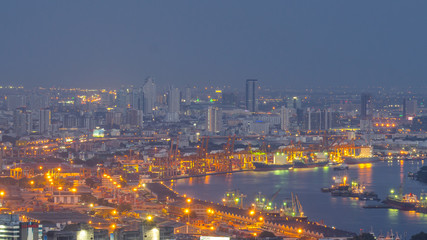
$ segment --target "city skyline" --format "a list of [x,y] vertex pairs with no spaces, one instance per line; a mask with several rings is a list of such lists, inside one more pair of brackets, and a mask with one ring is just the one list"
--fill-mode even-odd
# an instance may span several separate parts
[[195,1],[171,2],[116,3],[107,1],[90,3],[82,1],[56,3],[23,1],[25,2],[2,2],[0,6],[1,34],[0,85],[55,86],[92,88],[96,87],[117,88],[123,85],[139,85],[148,76],[153,76],[160,86],[172,82],[190,86],[201,83],[207,85],[215,84],[240,86],[240,81],[251,78],[263,80],[265,85],[295,88],[343,86],[355,87],[364,86],[412,86],[416,88],[427,76],[424,57],[427,53],[425,48],[426,34],[420,30],[427,17],[422,10],[427,6],[422,0],[405,3],[394,1],[359,2],[355,3],[270,1],[262,4],[256,1],[234,2],[199,2]]

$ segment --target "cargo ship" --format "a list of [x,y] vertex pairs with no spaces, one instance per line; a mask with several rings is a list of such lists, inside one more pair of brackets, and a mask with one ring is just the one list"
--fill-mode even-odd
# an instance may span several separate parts
[[355,164],[372,163],[376,162],[380,160],[378,157],[374,157],[372,153],[372,146],[363,146],[361,147],[356,149],[355,152],[354,156],[347,156],[343,157],[344,163],[349,164]]
[[382,202],[393,208],[401,210],[408,211],[416,210],[416,207],[419,202],[416,195],[411,193],[403,195],[402,194],[400,189],[399,194],[394,194],[394,189],[390,191],[391,194]]
[[314,156],[312,157],[310,156],[306,158],[296,158],[293,160],[293,164],[294,168],[306,168],[323,167],[329,164],[328,154],[326,153],[321,152],[319,153],[314,153]]
[[253,166],[254,166],[256,171],[263,171],[282,170],[287,170],[294,166],[290,163],[287,160],[287,155],[281,154],[275,154],[272,163],[266,162],[268,161],[262,162],[252,162]]

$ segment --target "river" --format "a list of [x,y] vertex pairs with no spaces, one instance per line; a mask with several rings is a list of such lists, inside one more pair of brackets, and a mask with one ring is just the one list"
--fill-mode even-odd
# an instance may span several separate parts
[[[333,197],[328,193],[322,193],[320,189],[331,185],[333,176],[343,174],[347,171],[335,171],[330,166],[321,168],[281,170],[262,172],[249,171],[223,175],[216,175],[194,178],[175,180],[172,187],[178,192],[189,196],[220,203],[226,191],[237,189],[247,196],[244,203],[249,205],[259,191],[269,197],[277,191],[281,189],[275,201],[279,204],[286,198],[290,197],[291,192],[297,195],[303,207],[304,212],[310,220],[323,221],[326,225],[358,233],[362,230],[367,231],[373,230],[377,235],[381,233],[384,235],[392,229],[394,233],[398,232],[402,239],[408,239],[414,234],[427,230],[427,214],[408,212],[391,209],[365,209],[361,207],[367,202],[351,198]],[[424,161],[388,161],[371,164],[363,164],[351,166],[346,175],[351,179],[356,179],[361,183],[365,184],[368,191],[375,191],[381,199],[385,199],[390,190],[395,189],[396,193],[403,182],[403,194],[411,192],[418,196],[422,191],[427,192],[427,185],[407,178],[408,172],[415,172],[423,165]]]

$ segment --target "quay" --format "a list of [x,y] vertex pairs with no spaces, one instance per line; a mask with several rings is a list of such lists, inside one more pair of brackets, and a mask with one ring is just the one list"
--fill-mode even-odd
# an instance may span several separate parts
[[[220,217],[224,223],[228,223],[231,221],[248,226],[256,226],[266,231],[270,231],[278,235],[283,235],[291,237],[300,237],[304,236],[319,239],[325,238],[344,239],[351,238],[357,234],[331,227],[315,222],[283,217],[278,217],[273,214],[269,214],[261,212],[256,212],[241,208],[227,206],[216,203],[198,199],[191,199],[191,202],[196,205],[201,206],[207,211],[211,211],[214,212],[215,216]],[[185,204],[187,198],[174,191],[162,183],[150,183],[145,186],[155,196],[156,196],[159,202],[167,203],[172,203],[181,202]]]

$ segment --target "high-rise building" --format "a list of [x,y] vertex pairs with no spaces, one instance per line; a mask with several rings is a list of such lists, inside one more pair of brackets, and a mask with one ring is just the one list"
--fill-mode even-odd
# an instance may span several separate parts
[[403,117],[408,118],[408,117],[412,117],[416,116],[417,112],[417,100],[415,99],[409,98],[405,98],[403,102]]
[[179,121],[180,103],[180,92],[178,88],[170,87],[168,92],[168,96],[167,100],[168,104],[168,111],[166,115],[166,121],[169,122],[175,122]]
[[120,126],[122,122],[122,113],[120,112],[107,112],[106,115],[106,123],[108,127],[113,128],[120,128]]
[[38,110],[40,109],[49,107],[49,98],[47,95],[33,94],[28,97],[27,98],[27,108],[31,110]]
[[42,229],[43,230],[42,225],[36,222],[21,222],[19,218],[20,216],[16,214],[0,214],[0,227],[1,231],[0,235],[0,239],[16,239],[35,240],[42,239],[43,235]]
[[290,117],[290,113],[289,109],[284,106],[281,107],[280,118],[280,122],[281,130],[287,131],[288,129],[289,131],[290,121],[289,123]]
[[6,97],[6,106],[7,110],[11,111],[16,109],[17,108],[27,107],[26,106],[26,96],[22,95],[9,95],[7,96]]
[[44,108],[42,108],[41,110],[40,108],[39,126],[39,133],[42,134],[47,134],[50,132],[51,124],[51,113],[50,109]]
[[256,84],[257,80],[255,79],[249,79],[247,80],[246,81],[246,99],[245,97],[246,110],[250,111],[251,112],[256,112],[257,110],[258,105],[257,101],[257,97]]
[[142,128],[143,126],[143,112],[142,110],[138,110],[132,109],[127,111],[127,123],[133,128]]
[[323,109],[315,110],[311,108],[308,108],[306,113],[304,122],[305,120],[304,129],[306,130],[317,131],[328,130],[338,126],[339,113],[332,111],[332,109]]
[[232,92],[223,92],[222,97],[222,104],[225,105],[233,106],[237,106],[238,101],[237,98],[236,94]]
[[191,88],[187,87],[185,90],[185,94],[184,99],[185,105],[190,105],[191,103]]
[[207,112],[206,123],[207,124],[206,128],[208,132],[217,133],[221,131],[222,127],[222,110],[217,107],[209,107]]
[[371,95],[370,95],[366,93],[362,93],[361,96],[361,102],[360,125],[360,129],[363,131],[370,131],[372,128],[372,102]]
[[137,110],[143,110],[144,95],[143,92],[142,88],[138,89],[132,89],[131,96],[131,108]]
[[301,109],[302,107],[301,99],[299,97],[295,96],[291,98],[289,98],[287,100],[287,106],[288,108]]
[[128,102],[128,93],[127,89],[123,88],[117,91],[116,100],[116,104],[118,108],[123,108],[121,109],[127,108]]
[[150,77],[148,77],[143,85],[142,89],[143,95],[143,110],[144,114],[152,114],[155,107],[156,99],[156,86],[153,79]]
[[363,93],[361,96],[361,109],[360,118],[364,120],[370,119],[372,117],[371,102],[371,97],[369,94]]
[[27,111],[26,108],[16,108],[14,112],[14,129],[17,136],[21,136],[28,135],[32,130],[32,116],[31,111]]

